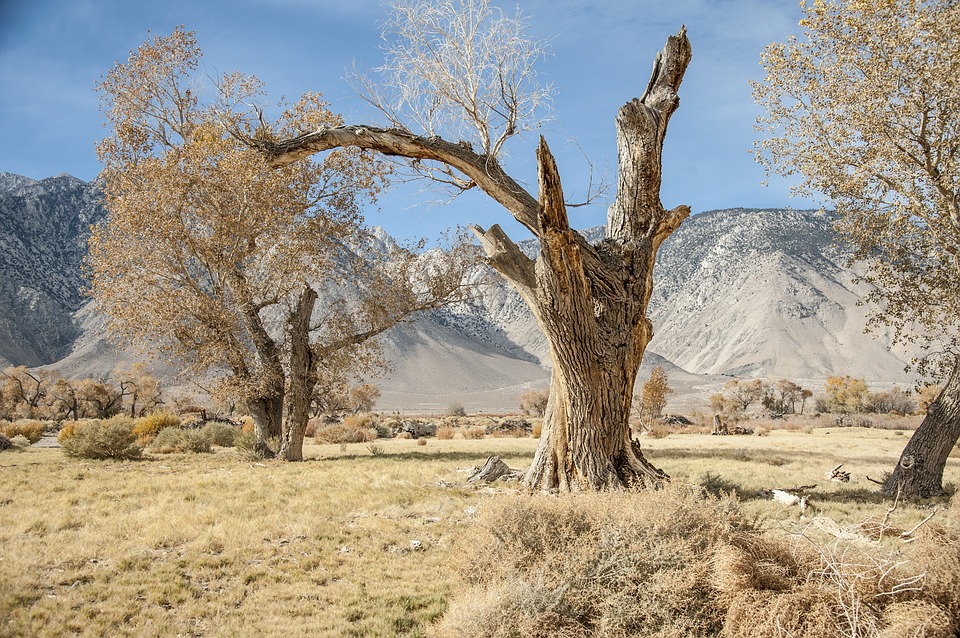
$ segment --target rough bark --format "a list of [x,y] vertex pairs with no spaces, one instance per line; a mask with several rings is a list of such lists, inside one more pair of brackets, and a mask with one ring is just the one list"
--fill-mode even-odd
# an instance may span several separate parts
[[943,473],[948,456],[960,437],[960,363],[954,368],[941,394],[929,407],[926,416],[905,446],[896,466],[883,485],[882,491],[885,495],[893,497],[899,495],[903,498],[925,498],[945,494],[942,483]]
[[255,455],[260,458],[271,458],[275,457],[275,451],[270,447],[268,442],[271,437],[276,436],[273,431],[276,424],[282,423],[283,393],[278,396],[268,397],[261,396],[248,398],[247,405],[254,422],[255,445],[254,450]]
[[606,240],[594,247],[569,227],[558,170],[546,143],[541,137],[538,153],[539,198],[532,197],[491,158],[476,154],[469,148],[433,137],[416,136],[404,130],[356,126],[322,129],[282,142],[250,141],[263,150],[273,165],[281,165],[327,149],[352,146],[417,160],[438,161],[461,172],[505,208],[540,240],[541,250],[535,262],[523,254],[498,225],[486,230],[472,227],[487,253],[488,263],[510,281],[530,307],[549,342],[553,367],[551,389],[540,445],[524,480],[530,488],[545,490],[617,489],[636,484],[654,484],[668,477],[645,460],[636,442],[631,440],[628,421],[634,384],[644,350],[653,333],[646,313],[653,283],[653,264],[659,246],[691,212],[685,205],[666,211],[660,202],[661,154],[668,121],[680,103],[676,93],[691,58],[691,47],[683,28],[657,56],[645,94],[621,107],[616,120],[619,162],[618,193],[608,212]]
[[488,458],[482,467],[478,468],[468,479],[468,482],[479,482],[492,483],[504,477],[515,477],[520,473],[511,468],[498,456],[495,455]]
[[307,286],[300,296],[297,306],[289,320],[290,333],[289,388],[286,397],[286,416],[277,457],[282,460],[291,461],[301,461],[303,457],[302,448],[309,415],[310,401],[317,382],[310,342],[310,321],[317,298],[317,293]]
[[606,240],[594,248],[569,227],[557,168],[543,140],[538,150],[541,251],[535,265],[534,312],[550,343],[553,368],[550,400],[538,449],[524,482],[530,487],[542,490],[618,489],[629,485],[653,485],[668,477],[646,460],[630,436],[629,417],[634,385],[644,349],[654,334],[646,312],[652,290],[654,260],[660,244],[690,214],[687,206],[665,211],[659,200],[662,146],[670,116],[679,105],[676,92],[692,53],[683,29],[658,55],[645,95],[622,106],[617,118],[619,173],[618,195],[608,211]]

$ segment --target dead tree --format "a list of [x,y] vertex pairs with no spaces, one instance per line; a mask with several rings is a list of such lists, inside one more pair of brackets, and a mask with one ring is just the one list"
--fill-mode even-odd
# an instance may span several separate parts
[[541,137],[537,151],[539,192],[535,198],[506,173],[495,157],[476,153],[469,145],[450,142],[434,135],[418,136],[404,129],[349,126],[320,129],[283,141],[250,141],[264,151],[273,165],[279,166],[316,153],[343,147],[357,147],[420,162],[432,161],[457,172],[500,204],[541,242],[536,260],[527,257],[499,226],[472,228],[486,252],[489,264],[507,279],[530,307],[549,343],[553,367],[550,396],[544,417],[540,444],[524,482],[531,488],[545,490],[617,489],[636,484],[655,484],[668,476],[645,459],[636,442],[631,441],[629,419],[633,389],[644,350],[654,333],[646,313],[652,290],[654,261],[659,246],[691,212],[687,205],[665,210],[659,198],[662,173],[661,155],[668,122],[679,105],[678,89],[691,58],[691,47],[683,27],[656,56],[652,75],[643,95],[622,105],[616,119],[619,165],[617,195],[608,212],[605,240],[593,246],[570,227],[559,172],[546,141]]

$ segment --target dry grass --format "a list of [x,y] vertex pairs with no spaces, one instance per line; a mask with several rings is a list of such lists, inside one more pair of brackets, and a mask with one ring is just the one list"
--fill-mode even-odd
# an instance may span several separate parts
[[[67,460],[60,450],[31,448],[20,454],[0,454],[5,493],[0,499],[0,627],[1,636],[250,636],[424,636],[432,630],[459,589],[461,576],[449,565],[463,562],[461,540],[473,529],[477,507],[485,518],[502,502],[517,501],[510,487],[465,487],[466,469],[481,464],[489,454],[499,454],[511,467],[525,467],[537,444],[536,439],[431,440],[425,448],[400,438],[378,441],[384,452],[373,457],[367,443],[308,445],[304,464],[259,463],[245,460],[232,448],[205,455],[176,454],[133,462]],[[783,529],[800,529],[796,509],[786,509],[757,494],[763,488],[818,483],[811,495],[812,512],[845,524],[883,515],[888,505],[876,497],[865,473],[877,478],[891,467],[907,439],[891,431],[841,428],[804,433],[774,430],[764,437],[717,437],[679,434],[642,443],[647,456],[681,482],[697,484],[710,472],[714,488],[739,492],[739,513],[726,510],[729,499],[718,500],[700,538],[730,538],[728,545],[766,557],[764,567],[741,574],[732,568],[726,572],[744,580],[744,599],[763,601],[784,610],[796,609],[803,598],[771,598],[763,583],[791,582]],[[879,625],[888,637],[915,617],[934,626],[958,610],[960,554],[944,552],[942,538],[954,538],[957,526],[942,512],[922,529],[922,538],[908,547],[925,570],[933,602],[909,599],[886,605]],[[685,580],[647,570],[645,585],[670,597],[686,592],[703,602],[702,587],[713,588],[718,576],[712,565]],[[697,512],[663,506],[642,521],[622,501],[608,518],[673,524],[697,518]],[[893,516],[898,527],[909,529],[930,512],[919,505],[901,505]],[[693,541],[670,535],[668,546],[645,552],[679,568],[671,553]],[[854,476],[850,485],[825,482],[821,474],[842,462]],[[475,602],[495,617],[499,612],[497,587],[477,592]],[[759,520],[764,546],[737,544],[733,532],[746,532]],[[543,635],[560,635],[560,621],[543,616]],[[960,481],[960,461],[949,460],[946,481]],[[534,499],[563,510],[577,499]],[[606,536],[611,548],[621,542],[615,534]],[[627,621],[609,616],[612,629]],[[526,589],[532,599],[547,590]],[[587,561],[593,553],[571,552]]]
[[[172,455],[135,462],[97,462],[66,459],[59,449],[31,449],[21,454],[0,454],[0,469],[6,488],[0,503],[0,636],[64,635],[97,636],[418,636],[443,613],[455,576],[445,569],[449,544],[481,497],[475,488],[439,488],[438,481],[464,481],[458,469],[481,464],[489,453],[498,453],[513,465],[521,466],[528,450],[517,449],[516,440],[490,441],[481,448],[463,449],[463,442],[433,442],[424,449],[411,440],[382,441],[385,453],[374,458],[363,443],[349,445],[345,454],[338,445],[307,446],[308,461],[301,464],[251,463],[229,449],[206,455]],[[413,540],[420,541],[420,551],[411,551]]]

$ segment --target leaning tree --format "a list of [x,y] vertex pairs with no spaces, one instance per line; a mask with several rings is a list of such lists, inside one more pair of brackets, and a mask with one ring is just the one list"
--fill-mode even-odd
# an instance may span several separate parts
[[668,122],[679,104],[678,89],[692,53],[683,27],[656,56],[650,81],[641,96],[622,105],[616,117],[619,164],[617,194],[608,212],[605,240],[593,246],[570,226],[558,168],[543,136],[536,151],[539,190],[534,196],[507,173],[500,160],[504,142],[531,126],[533,113],[548,95],[535,79],[534,64],[544,51],[541,44],[525,35],[522,15],[504,15],[485,0],[399,0],[384,33],[387,45],[382,81],[360,81],[366,97],[389,118],[389,127],[347,125],[323,127],[292,138],[254,140],[277,168],[315,153],[345,147],[357,147],[408,160],[408,168],[464,190],[477,187],[497,202],[540,241],[539,256],[529,259],[497,224],[489,228],[471,227],[486,252],[488,263],[511,283],[528,305],[549,342],[552,365],[551,390],[539,447],[524,480],[529,487],[544,490],[616,489],[635,484],[654,484],[667,476],[647,461],[630,435],[629,418],[633,389],[643,353],[654,332],[646,313],[652,289],[654,260],[659,246],[691,212],[686,205],[666,210],[660,201],[661,155]]
[[800,178],[797,190],[803,194],[822,193],[837,207],[839,230],[855,249],[854,258],[867,266],[864,279],[872,284],[870,325],[892,325],[897,342],[913,343],[928,353],[920,362],[920,369],[948,378],[945,387],[908,443],[882,489],[887,495],[926,496],[943,494],[942,477],[947,456],[960,436],[960,207],[960,141],[956,106],[960,100],[960,49],[955,41],[960,30],[960,4],[952,0],[913,0],[904,3],[869,0],[801,2],[805,13],[803,37],[768,46],[763,56],[766,79],[754,85],[754,96],[767,110],[759,125],[768,135],[758,143],[758,158],[771,171]]

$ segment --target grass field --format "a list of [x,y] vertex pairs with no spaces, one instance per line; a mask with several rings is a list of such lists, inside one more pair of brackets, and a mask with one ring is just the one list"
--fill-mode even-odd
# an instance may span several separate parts
[[[217,449],[214,454],[151,456],[136,462],[95,462],[66,459],[59,449],[36,449],[0,454],[4,490],[0,509],[0,636],[425,636],[461,583],[451,565],[458,560],[457,542],[480,509],[503,492],[517,492],[516,485],[467,486],[467,471],[495,453],[515,468],[530,463],[536,439],[453,439],[417,445],[415,440],[380,440],[383,452],[374,456],[366,444],[306,446],[307,462],[296,464],[245,461],[233,449]],[[783,508],[757,493],[763,489],[816,483],[810,499],[814,511],[844,524],[883,514],[890,505],[879,500],[866,476],[879,478],[893,466],[909,432],[846,428],[794,432],[775,430],[764,436],[673,435],[643,442],[649,458],[678,481],[704,484],[714,490],[737,490],[745,511],[774,532],[798,518],[796,508]],[[913,526],[928,514],[927,504],[901,505],[894,515],[899,526]],[[853,476],[849,484],[829,483],[823,474],[841,463]],[[950,458],[945,479],[951,485],[960,481],[960,459]]]

